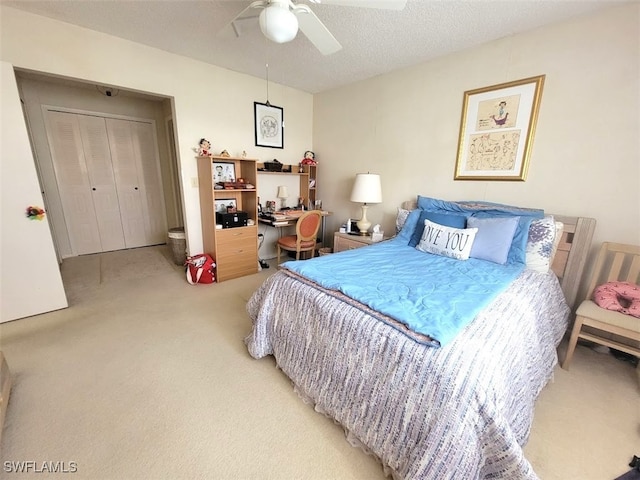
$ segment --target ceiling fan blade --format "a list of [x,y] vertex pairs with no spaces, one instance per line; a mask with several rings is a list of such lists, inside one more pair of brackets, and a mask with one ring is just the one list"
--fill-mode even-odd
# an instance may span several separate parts
[[240,37],[242,32],[242,24],[249,20],[254,20],[258,18],[261,9],[268,5],[268,0],[256,0],[244,9],[229,23],[218,32],[217,36],[225,38],[236,37]]
[[407,0],[309,0],[310,2],[319,4],[343,6],[381,9],[396,10],[402,10],[405,8]]
[[298,20],[299,28],[303,33],[323,55],[330,55],[342,49],[341,45],[315,14],[305,5],[296,5],[293,10]]

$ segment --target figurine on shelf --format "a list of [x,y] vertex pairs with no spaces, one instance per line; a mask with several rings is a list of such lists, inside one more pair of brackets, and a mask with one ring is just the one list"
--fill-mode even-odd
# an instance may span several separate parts
[[230,157],[230,156],[229,152],[225,149],[226,150],[222,150],[221,154],[220,152],[220,157]]
[[318,164],[315,160],[315,156],[314,152],[310,151],[305,151],[303,160],[300,163],[300,165],[308,165],[315,166]]
[[196,150],[198,154],[198,156],[212,156],[211,148],[211,144],[207,139],[203,138],[200,139],[198,148]]

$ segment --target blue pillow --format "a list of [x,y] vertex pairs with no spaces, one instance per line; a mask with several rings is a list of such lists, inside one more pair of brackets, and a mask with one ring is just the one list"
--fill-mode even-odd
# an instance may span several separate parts
[[467,213],[467,211],[455,202],[454,202],[417,195],[417,204],[418,208],[425,210],[434,211],[439,211],[456,212]]
[[520,217],[502,217],[480,218],[471,216],[467,220],[467,224],[468,228],[477,227],[478,231],[471,249],[470,257],[486,260],[503,265],[507,262],[509,253],[517,227],[519,223]]
[[438,224],[454,228],[464,229],[466,225],[466,218],[463,214],[437,212],[417,210],[421,213],[418,218],[412,235],[408,245],[414,247],[419,244],[421,239],[424,228],[424,220],[426,219]]
[[[519,217],[518,223],[512,242],[508,257],[508,263],[511,264],[517,263],[526,264],[526,246],[528,238],[529,228],[532,221],[539,217],[527,216],[524,215]],[[506,213],[500,212],[481,211],[473,214],[473,217],[480,218],[500,218],[511,217]],[[542,213],[539,218],[543,218],[545,213]]]
[[407,242],[410,240],[416,227],[417,222],[419,218],[421,211],[420,209],[415,209],[410,212],[405,221],[404,225],[399,233],[397,237],[402,239]]

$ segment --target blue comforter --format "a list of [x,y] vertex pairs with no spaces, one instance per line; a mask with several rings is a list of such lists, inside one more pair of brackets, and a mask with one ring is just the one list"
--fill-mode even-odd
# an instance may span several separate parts
[[433,346],[444,346],[454,338],[457,333],[473,320],[478,313],[495,299],[525,268],[521,263],[502,265],[472,258],[463,261],[422,252],[408,246],[405,238],[397,237],[391,240],[360,249],[347,251],[303,261],[286,262],[282,266],[308,278],[326,288],[339,291],[365,305],[406,325],[412,330],[431,337]]

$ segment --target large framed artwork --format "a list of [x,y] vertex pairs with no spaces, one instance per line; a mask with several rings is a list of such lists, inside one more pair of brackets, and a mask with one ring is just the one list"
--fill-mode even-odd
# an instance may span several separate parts
[[256,146],[276,148],[284,149],[284,129],[283,108],[263,103],[254,102],[255,141]]
[[545,74],[524,79],[477,89],[464,92],[464,96],[454,180],[509,180],[522,181],[526,180],[530,155],[544,82]]

